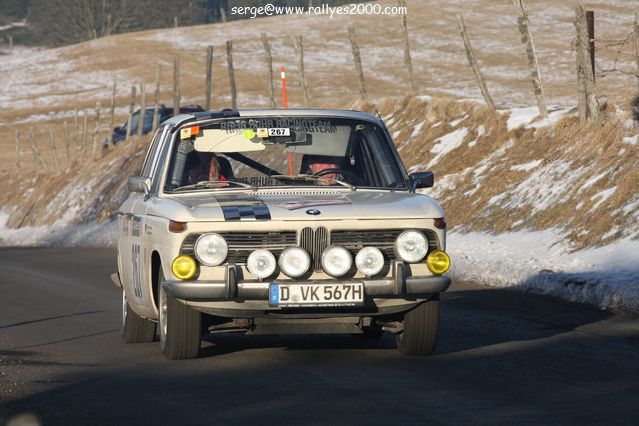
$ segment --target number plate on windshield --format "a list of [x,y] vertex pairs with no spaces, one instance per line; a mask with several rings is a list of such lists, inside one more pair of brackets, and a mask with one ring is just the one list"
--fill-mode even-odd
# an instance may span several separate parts
[[287,284],[271,283],[269,290],[269,304],[273,306],[284,307],[324,307],[347,306],[358,306],[363,304],[364,296],[364,290],[363,283],[307,284]]

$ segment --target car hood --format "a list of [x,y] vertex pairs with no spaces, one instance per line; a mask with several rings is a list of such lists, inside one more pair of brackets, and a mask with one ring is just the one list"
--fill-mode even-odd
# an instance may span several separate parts
[[270,220],[299,221],[359,219],[407,219],[444,217],[441,206],[429,196],[404,192],[376,191],[363,190],[351,192],[300,190],[298,191],[264,192],[248,192],[228,194],[198,193],[169,198],[154,199],[149,207],[149,213],[184,222],[195,221]]

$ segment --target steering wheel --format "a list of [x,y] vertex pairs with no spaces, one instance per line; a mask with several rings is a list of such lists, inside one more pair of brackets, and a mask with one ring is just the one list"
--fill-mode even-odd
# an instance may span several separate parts
[[359,176],[355,173],[351,171],[338,168],[328,168],[313,174],[312,176],[319,177],[329,174],[333,174],[340,175],[352,181],[351,183],[358,183],[360,180]]

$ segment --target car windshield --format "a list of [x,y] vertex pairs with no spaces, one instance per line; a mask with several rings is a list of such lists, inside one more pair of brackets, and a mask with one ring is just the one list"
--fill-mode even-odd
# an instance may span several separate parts
[[322,186],[399,189],[407,188],[402,170],[385,132],[377,125],[371,122],[348,119],[308,117],[247,117],[223,119],[201,126],[186,125],[176,131],[166,181],[165,191],[172,192],[291,186]]
[[[145,111],[143,132],[146,133],[150,132],[152,130],[153,122],[154,110],[151,108]],[[132,121],[132,132],[133,134],[137,133],[140,114],[140,109],[133,114]],[[120,131],[125,134],[128,126],[128,121],[125,121],[120,128]]]

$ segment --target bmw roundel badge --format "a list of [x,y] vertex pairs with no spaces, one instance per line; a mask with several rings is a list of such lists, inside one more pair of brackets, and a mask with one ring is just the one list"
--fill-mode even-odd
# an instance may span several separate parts
[[319,210],[315,209],[310,209],[306,211],[307,214],[312,215],[318,215],[322,213]]

